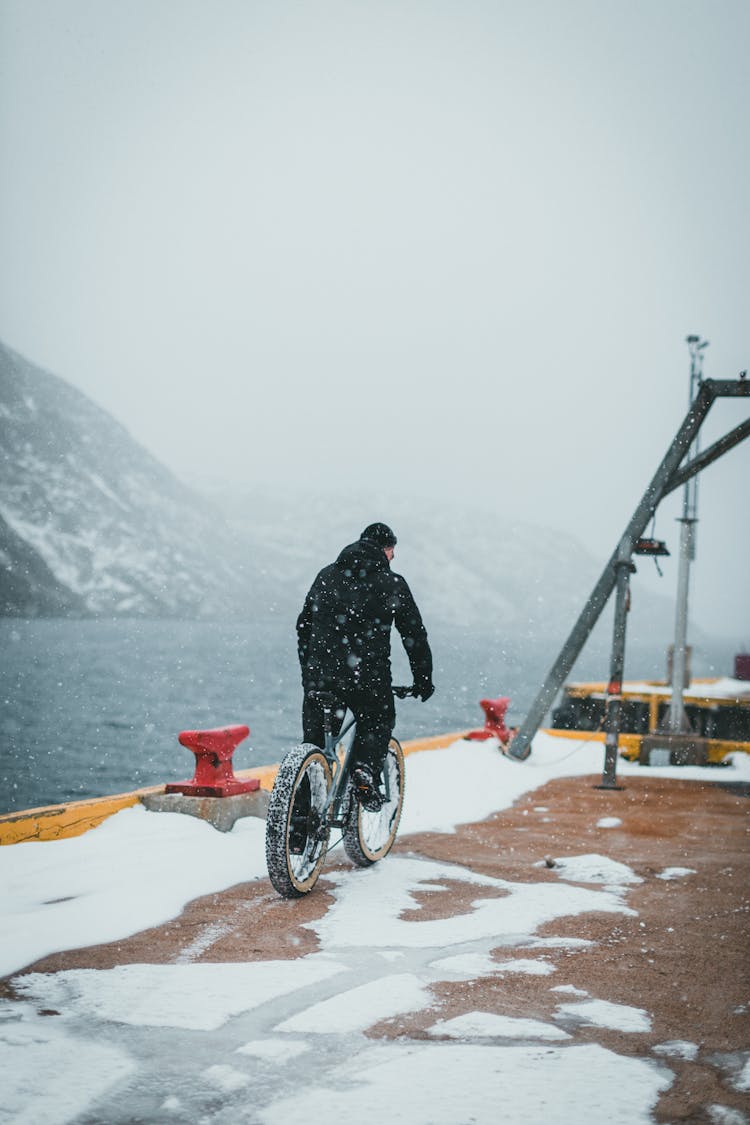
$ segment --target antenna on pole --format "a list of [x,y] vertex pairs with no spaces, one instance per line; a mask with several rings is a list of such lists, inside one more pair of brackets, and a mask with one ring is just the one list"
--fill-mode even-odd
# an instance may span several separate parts
[[[681,733],[689,731],[690,726],[684,707],[683,692],[689,685],[687,636],[690,563],[695,559],[695,526],[697,522],[698,473],[687,480],[683,488],[682,515],[679,520],[681,525],[674,641],[672,653],[671,698],[667,726],[670,733]],[[704,352],[710,342],[697,335],[689,335],[686,339],[690,356],[690,375],[689,408],[694,403],[703,381],[703,364]],[[697,435],[687,455],[686,466],[699,455],[699,435]]]

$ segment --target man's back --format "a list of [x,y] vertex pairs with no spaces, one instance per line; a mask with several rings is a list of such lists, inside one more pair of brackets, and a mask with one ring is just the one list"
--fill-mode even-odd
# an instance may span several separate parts
[[431,675],[431,657],[425,629],[408,585],[402,577],[391,572],[389,562],[382,547],[364,538],[344,548],[335,561],[320,572],[311,587],[297,623],[300,659],[304,681],[311,686],[324,683],[352,684],[365,689],[390,683],[390,634],[394,621],[404,642],[415,676],[428,679]]

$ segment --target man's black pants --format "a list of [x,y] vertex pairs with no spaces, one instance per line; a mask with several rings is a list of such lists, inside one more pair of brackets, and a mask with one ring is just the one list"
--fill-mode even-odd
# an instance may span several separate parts
[[[352,753],[352,765],[367,765],[377,778],[382,766],[395,723],[395,708],[390,683],[374,690],[334,686],[329,689],[334,696],[332,729],[335,735],[340,728],[347,708],[354,714],[357,723]],[[324,746],[323,707],[319,701],[310,697],[306,689],[303,702],[303,740],[320,747]]]

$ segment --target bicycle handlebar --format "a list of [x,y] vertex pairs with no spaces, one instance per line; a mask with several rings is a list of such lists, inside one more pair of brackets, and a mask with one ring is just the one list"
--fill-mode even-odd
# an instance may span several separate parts
[[[309,691],[308,697],[316,700],[321,703],[324,707],[332,707],[336,701],[336,696],[333,692],[319,691]],[[404,685],[392,685],[392,692],[397,698],[402,699],[409,697],[418,697],[417,688],[413,685],[408,686]]]

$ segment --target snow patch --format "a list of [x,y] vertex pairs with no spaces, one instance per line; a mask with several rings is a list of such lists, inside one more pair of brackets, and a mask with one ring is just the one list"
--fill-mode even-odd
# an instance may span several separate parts
[[377,979],[323,1001],[280,1023],[274,1030],[302,1033],[313,1032],[317,1034],[346,1033],[365,1030],[382,1019],[425,1008],[432,1000],[429,990],[413,974],[400,974]]
[[289,1039],[264,1039],[250,1041],[236,1049],[236,1053],[252,1056],[264,1060],[284,1060],[294,1058],[310,1049],[310,1044],[302,1041]]
[[556,967],[547,961],[540,959],[526,959],[520,958],[515,960],[508,960],[496,963],[496,971],[506,973],[519,973],[533,975],[547,975],[556,971]]
[[668,881],[691,875],[696,873],[695,869],[691,869],[682,867],[670,867],[665,869],[655,877],[663,880]]
[[621,826],[623,822],[619,817],[602,817],[597,822],[596,826],[598,827],[607,829]]
[[651,1019],[646,1011],[630,1006],[597,999],[591,999],[578,1002],[559,1005],[558,1010],[561,1014],[570,1016],[587,1024],[625,1032],[648,1032],[651,1028]]
[[453,1125],[470,1119],[474,1125],[516,1125],[523,1121],[543,1122],[547,1125],[564,1125],[584,1121],[605,1121],[610,1125],[651,1125],[652,1111],[661,1092],[671,1084],[671,1074],[653,1061],[621,1057],[599,1046],[497,1046],[438,1043],[374,1047],[327,1073],[325,1085],[309,1086],[260,1110],[259,1119],[266,1125],[306,1125],[312,1120],[351,1115],[355,1105],[358,1125],[383,1125],[383,1092],[387,1092],[389,1125],[408,1125],[428,1121],[433,1125]]
[[224,1092],[232,1093],[250,1084],[249,1076],[226,1064],[215,1064],[206,1069],[203,1073],[205,1078],[212,1084]]
[[[408,788],[400,829],[401,836],[411,833],[434,831],[453,833],[458,825],[485,819],[499,808],[510,806],[528,787],[524,779],[513,774],[513,765],[498,752],[497,743],[462,741],[442,751],[411,754],[407,762]],[[535,779],[534,786],[541,784],[540,779]]]
[[710,1120],[714,1125],[748,1125],[748,1117],[740,1110],[720,1105],[721,1104],[713,1104],[707,1107]]
[[460,976],[466,979],[474,979],[492,975],[497,971],[498,963],[487,954],[473,953],[464,953],[438,959],[430,963],[429,968],[442,977],[443,974]]
[[[325,878],[334,884],[335,902],[322,918],[304,924],[318,934],[324,950],[364,947],[443,948],[494,937],[495,943],[515,946],[532,935],[543,923],[584,912],[597,911],[633,914],[618,894],[548,883],[518,884],[487,876],[480,876],[466,868],[455,865],[398,856],[368,870],[366,879],[359,871],[332,871]],[[440,919],[420,919],[414,892],[434,885],[431,881],[440,878],[464,881],[478,886],[504,892],[501,897],[487,897],[474,900],[471,911]],[[404,919],[402,913],[417,910],[415,919]],[[545,943],[559,944],[557,939],[538,939]]]
[[695,1043],[683,1040],[670,1040],[660,1044],[655,1045],[652,1049],[654,1053],[661,1056],[679,1058],[691,1061],[697,1057],[699,1048]]
[[497,962],[488,955],[475,953],[465,953],[443,958],[430,963],[430,969],[441,974],[445,973],[462,976],[471,979],[495,974],[516,973],[535,975],[547,975],[556,971],[555,966],[542,959],[521,958]]
[[[573,882],[596,883],[611,886],[623,886],[641,883],[643,880],[627,865],[598,854],[587,854],[583,855],[555,858],[553,870],[562,878]],[[539,861],[534,866],[541,867],[546,865],[544,861]]]
[[14,978],[14,988],[20,994],[48,1007],[64,1008],[67,1013],[138,1026],[187,1028],[193,1030],[216,1030],[231,1017],[298,989],[327,979],[342,971],[342,965],[316,954],[297,960],[253,962],[248,963],[152,964],[125,965],[106,970],[71,970],[53,974],[34,973]]
[[744,1092],[750,1091],[750,1052],[747,1052],[745,1061],[739,1073],[733,1082],[734,1087],[739,1091]]
[[435,1036],[447,1036],[453,1038],[510,1038],[560,1040],[571,1038],[568,1033],[552,1025],[537,1020],[505,1016],[487,1012],[475,1011],[447,1020],[441,1020],[428,1029],[429,1034]]
[[0,1026],[0,1070],[3,1090],[0,1119],[19,1125],[61,1125],[86,1113],[96,1100],[136,1070],[134,1061],[123,1052],[102,1042],[66,1035],[65,1029],[51,1023],[49,1018],[26,1015],[22,1022],[3,1022]]
[[194,961],[233,929],[229,923],[214,922],[208,925],[198,934],[192,943],[183,950],[176,959],[177,964],[189,963]]

